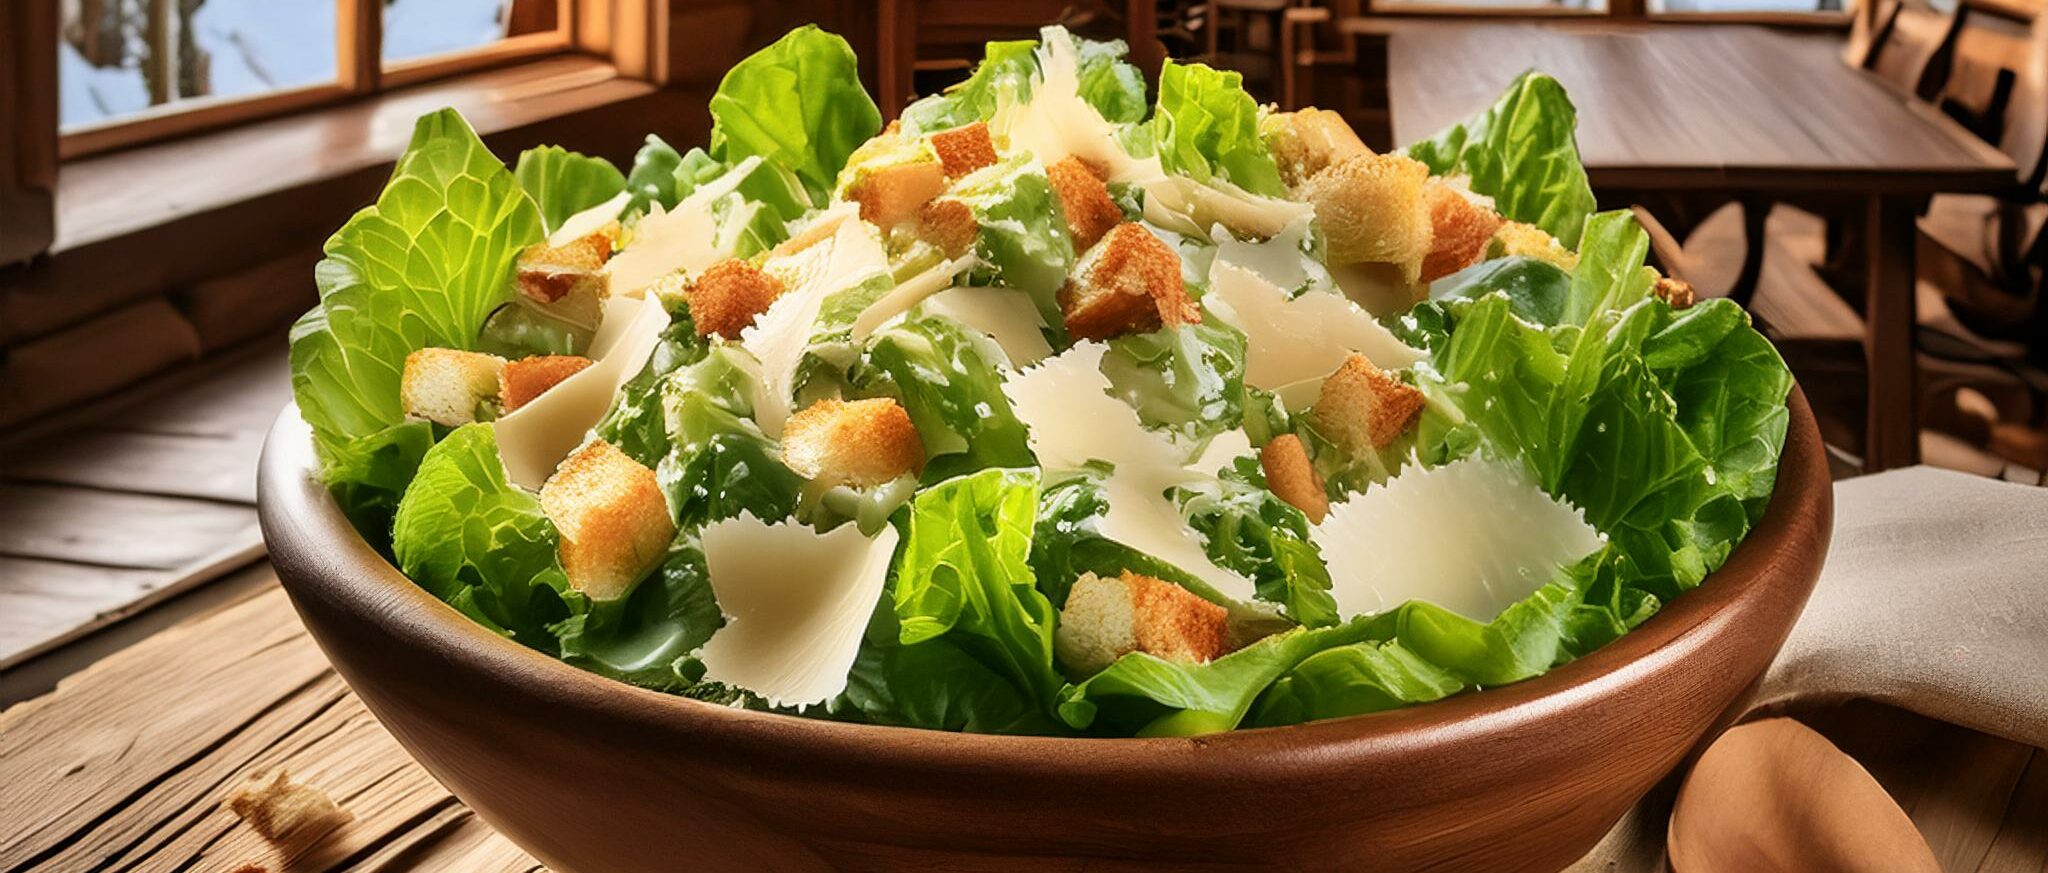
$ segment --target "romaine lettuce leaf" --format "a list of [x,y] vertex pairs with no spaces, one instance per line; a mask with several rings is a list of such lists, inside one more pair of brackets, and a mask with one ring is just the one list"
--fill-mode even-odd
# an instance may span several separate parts
[[1254,579],[1260,600],[1280,605],[1292,620],[1311,627],[1334,625],[1340,619],[1330,591],[1332,581],[1319,549],[1310,538],[1308,519],[1302,512],[1267,490],[1265,478],[1255,457],[1238,458],[1210,488],[1182,489],[1176,496],[1191,526],[1206,538],[1205,551],[1217,564]]
[[1562,318],[1555,323],[1584,324],[1599,313],[1627,309],[1650,295],[1656,276],[1643,268],[1649,245],[1648,237],[1628,210],[1616,210],[1588,216],[1580,237],[1578,265],[1574,270]]
[[679,298],[667,303],[671,321],[642,370],[622,387],[604,416],[594,428],[594,433],[643,465],[654,469],[670,450],[662,401],[662,388],[667,376],[682,367],[703,360],[710,346],[704,338],[698,336],[686,302]]
[[1052,605],[1037,589],[1028,558],[1039,495],[1037,471],[992,469],[946,481],[919,494],[911,503],[905,546],[893,581],[893,603],[902,645],[909,647],[944,638],[1049,709],[1065,680],[1054,666],[1053,643],[1055,616]]
[[1326,649],[1368,639],[1369,623],[1364,619],[1326,628],[1300,628],[1267,637],[1206,664],[1169,661],[1141,652],[1127,654],[1097,674],[1063,691],[1058,710],[1062,719],[1076,729],[1112,734],[1144,736],[1189,736],[1231,730],[1242,721],[1262,692],[1284,673],[1311,656]]
[[[513,293],[509,275],[520,249],[543,238],[542,214],[504,165],[489,152],[458,113],[446,109],[423,117],[377,203],[360,211],[325,243],[325,258],[315,271],[322,304],[297,322],[291,332],[292,383],[299,411],[313,430],[323,469],[365,469],[372,464],[348,455],[386,443],[358,441],[404,421],[398,388],[405,355],[422,347],[472,348],[487,316]],[[389,504],[395,495],[381,486],[399,483],[395,477],[357,478],[342,495],[353,518],[374,515],[371,504]]]
[[734,517],[745,511],[769,523],[787,517],[795,509],[805,480],[782,464],[778,448],[751,419],[754,398],[761,389],[757,364],[738,346],[718,345],[701,360],[677,370],[663,381],[662,401],[670,450],[656,468],[657,478],[668,500],[671,513],[681,530],[694,530],[708,523]]
[[677,668],[725,622],[711,587],[702,551],[692,534],[683,534],[671,548],[659,569],[639,582],[626,597],[607,601],[587,601],[582,612],[553,625],[564,660],[639,686],[678,692],[694,684],[694,677],[686,676]]
[[551,233],[571,215],[609,200],[626,187],[626,177],[607,160],[566,150],[558,146],[541,146],[521,152],[514,170],[515,178],[540,209],[545,229]]
[[794,30],[734,66],[723,79],[708,106],[713,119],[709,154],[730,164],[756,155],[797,175],[816,204],[823,204],[849,154],[881,129],[881,115],[859,80],[856,57],[844,39],[809,24]]
[[1242,89],[1242,75],[1235,71],[1220,71],[1201,64],[1180,64],[1168,59],[1161,71],[1157,105],[1150,122],[1151,134],[1164,170],[1206,183],[1219,178],[1255,194],[1282,197],[1285,193],[1274,158],[1260,134],[1257,103]]
[[967,176],[951,193],[971,208],[979,225],[975,250],[986,268],[979,268],[969,277],[973,284],[1000,284],[1020,290],[1031,297],[1044,324],[1057,326],[1054,330],[1063,334],[1063,316],[1056,294],[1065,283],[1077,255],[1044,166],[1021,156]]
[[987,42],[983,59],[967,79],[938,94],[925,97],[904,108],[901,118],[906,133],[916,136],[990,119],[1004,101],[1020,102],[1029,98],[1040,73],[1035,53],[1040,41],[1067,40],[1076,46],[1079,96],[1113,124],[1131,124],[1143,119],[1148,108],[1143,74],[1124,60],[1128,46],[1120,40],[1096,41],[1076,38],[1063,27],[1042,28],[1039,41],[1021,40]]
[[875,610],[842,697],[833,703],[833,714],[882,725],[995,734],[1056,735],[1069,732],[1065,725],[1050,715],[1043,703],[945,636],[905,646],[895,612],[886,605]]
[[905,408],[916,428],[928,459],[923,478],[928,483],[992,467],[1021,467],[1033,464],[1026,428],[1015,416],[1001,386],[1004,378],[1001,366],[982,339],[945,317],[907,319],[877,331],[870,339],[853,384],[862,396],[886,395],[896,398]]
[[1550,325],[1562,322],[1573,283],[1572,274],[1548,262],[1522,256],[1512,256],[1481,262],[1430,284],[1429,297],[1431,301],[1474,299],[1496,292],[1505,293],[1515,316],[1535,324]]
[[1426,140],[1408,145],[1404,152],[1428,165],[1432,175],[1468,175],[1472,191],[1494,198],[1496,209],[1508,219],[1534,224],[1561,240],[1568,247],[1577,248],[1586,217],[1598,208],[1575,141],[1576,111],[1561,85],[1550,76],[1531,71],[1519,76],[1491,108]]
[[624,213],[627,217],[636,217],[647,212],[653,204],[659,204],[666,209],[673,208],[679,199],[676,190],[677,178],[681,171],[682,155],[657,135],[649,134],[636,154],[625,181],[625,189],[631,192],[632,197]]
[[1148,427],[1170,430],[1197,441],[1240,427],[1243,417],[1246,338],[1242,332],[1213,316],[1193,325],[1119,337],[1110,341],[1101,369],[1113,387],[1115,395],[1135,408],[1141,421]]
[[399,569],[426,590],[487,627],[531,647],[555,653],[558,645],[548,626],[582,610],[587,600],[570,588],[557,556],[558,532],[542,512],[537,498],[507,481],[491,425],[471,424],[457,428],[425,454],[413,483],[397,505],[391,544]]

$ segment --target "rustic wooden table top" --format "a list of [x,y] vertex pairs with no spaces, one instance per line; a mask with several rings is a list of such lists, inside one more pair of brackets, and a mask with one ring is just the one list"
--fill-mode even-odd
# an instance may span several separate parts
[[1389,99],[1396,143],[1421,140],[1485,107],[1521,72],[1536,68],[1563,83],[1578,109],[1580,148],[1596,189],[1736,188],[1767,191],[1847,191],[1895,194],[1988,190],[2012,183],[2015,170],[2010,159],[1931,110],[1907,103],[1873,77],[1841,63],[1838,41],[1742,25],[1636,27],[1580,23],[1401,23],[1389,29]]

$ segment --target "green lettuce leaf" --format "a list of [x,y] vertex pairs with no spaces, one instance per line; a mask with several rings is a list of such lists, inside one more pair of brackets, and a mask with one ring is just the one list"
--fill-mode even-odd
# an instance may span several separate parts
[[694,677],[686,677],[678,668],[725,623],[709,581],[709,575],[701,549],[692,536],[685,534],[671,547],[663,563],[653,574],[639,581],[626,597],[608,601],[587,601],[582,612],[550,627],[558,638],[562,657],[569,662],[639,686],[677,692],[694,685]]
[[861,396],[891,396],[903,404],[918,432],[928,459],[922,479],[933,483],[986,468],[1031,466],[1034,462],[1024,425],[1018,420],[1001,388],[1004,378],[1000,359],[981,338],[949,319],[937,317],[907,319],[880,329],[870,338],[854,383]]
[[1359,620],[1332,627],[1297,629],[1271,636],[1203,665],[1170,661],[1140,652],[1128,653],[1107,668],[1062,692],[1058,713],[1074,729],[1121,735],[1152,736],[1189,736],[1231,730],[1239,725],[1262,692],[1289,670],[1314,654],[1336,646],[1368,639],[1369,623]]
[[1245,385],[1243,378],[1247,340],[1242,332],[1217,318],[1206,318],[1200,323],[1111,339],[1101,367],[1116,396],[1134,407],[1145,426],[1170,430],[1197,441],[1240,427],[1244,416]]
[[1158,102],[1149,125],[1163,167],[1169,172],[1206,182],[1219,178],[1258,195],[1283,196],[1285,191],[1274,159],[1259,132],[1259,111],[1256,102],[1242,89],[1242,75],[1234,71],[1219,71],[1201,64],[1179,64],[1168,59],[1161,70]]
[[1012,100],[1021,100],[1029,95],[1036,68],[1034,40],[1012,40],[987,42],[983,58],[968,78],[940,93],[921,98],[906,107],[900,115],[904,131],[913,137],[991,119],[1005,94]]
[[893,600],[901,644],[909,648],[943,637],[1048,708],[1066,681],[1054,666],[1053,641],[1055,617],[1052,605],[1037,589],[1028,558],[1039,495],[1037,471],[992,469],[942,482],[919,494],[911,503],[906,542],[893,585]]
[[681,530],[695,530],[708,523],[738,516],[743,510],[771,523],[793,513],[805,480],[782,464],[778,447],[752,420],[752,399],[760,389],[757,364],[738,346],[717,345],[700,361],[677,370],[665,380],[662,391],[665,424],[671,449],[656,468],[657,479],[667,497],[671,513]]
[[1650,295],[1656,276],[1643,268],[1649,245],[1648,237],[1628,210],[1617,210],[1588,216],[1580,240],[1578,265],[1572,272],[1572,279],[1562,319],[1558,323],[1584,324],[1598,313],[1627,309]]
[[833,707],[835,715],[857,715],[859,719],[873,724],[941,730],[1024,735],[1056,735],[1070,732],[1031,694],[945,636],[904,645],[895,611],[886,607],[875,609],[844,693]]
[[626,187],[626,177],[607,160],[566,150],[558,146],[541,146],[521,152],[513,173],[520,186],[535,202],[541,213],[545,229],[551,233],[569,216],[609,200]]
[[[324,470],[361,470],[376,465],[350,454],[388,443],[361,440],[404,421],[398,387],[405,357],[421,347],[473,348],[485,319],[513,293],[510,277],[519,250],[543,237],[541,213],[503,164],[489,152],[457,112],[444,110],[423,116],[377,203],[358,212],[325,243],[325,258],[315,270],[321,305],[297,322],[291,332],[292,384],[299,411],[313,430]],[[357,477],[342,495],[352,516],[374,515],[371,504],[389,505],[397,493],[372,484],[399,484],[394,477]]]
[[[665,209],[673,208],[679,200],[676,190],[677,180],[683,160],[682,155],[658,136],[650,133],[637,153],[626,177],[625,187],[632,195],[624,214],[630,217],[636,217],[647,212],[653,204],[660,204]],[[693,154],[702,154],[693,148]]]
[[975,250],[981,262],[968,280],[976,285],[1002,284],[1030,295],[1044,324],[1061,326],[1056,330],[1063,334],[1063,314],[1056,296],[1065,283],[1077,255],[1044,166],[1023,156],[1013,156],[1009,161],[977,172],[962,180],[951,194],[970,206],[979,225]]
[[588,601],[570,587],[557,557],[558,533],[541,510],[537,497],[507,482],[491,425],[471,424],[457,428],[425,454],[413,483],[396,507],[391,546],[400,570],[422,587],[485,626],[529,646],[551,652],[558,650],[549,626],[581,611]]
[[666,377],[682,367],[701,361],[709,351],[709,343],[697,334],[686,302],[679,298],[667,303],[671,320],[642,370],[622,387],[604,416],[594,428],[594,433],[643,465],[654,469],[670,449],[662,398]]
[[1212,486],[1200,489],[1180,489],[1176,497],[1191,526],[1206,538],[1205,551],[1217,564],[1254,580],[1260,600],[1280,605],[1292,620],[1311,627],[1334,625],[1340,620],[1330,589],[1332,581],[1319,549],[1310,537],[1308,517],[1269,491],[1256,457],[1237,458]]
[[1512,256],[1482,262],[1431,283],[1428,294],[1431,301],[1474,299],[1499,291],[1508,297],[1514,315],[1533,324],[1552,325],[1562,322],[1573,285],[1573,275],[1548,262],[1522,256]]
[[877,108],[860,83],[855,55],[844,39],[810,24],[796,29],[731,68],[708,104],[713,121],[709,152],[712,157],[732,164],[754,154],[797,175],[815,203],[823,203],[848,155],[879,131],[882,121]]
[[1509,219],[1534,224],[1561,240],[1566,246],[1576,248],[1586,217],[1598,208],[1575,141],[1576,112],[1562,86],[1553,77],[1531,71],[1519,76],[1491,108],[1426,140],[1409,145],[1404,152],[1428,165],[1433,175],[1466,175],[1473,191],[1493,198],[1498,211]]

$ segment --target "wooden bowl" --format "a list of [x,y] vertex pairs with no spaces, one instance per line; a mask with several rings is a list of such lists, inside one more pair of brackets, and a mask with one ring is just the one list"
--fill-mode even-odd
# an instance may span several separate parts
[[789,870],[1556,870],[1586,853],[1623,812],[1708,736],[1773,658],[1818,578],[1831,528],[1831,487],[1820,439],[1803,396],[1796,391],[1776,493],[1761,523],[1713,578],[1613,644],[1537,679],[1392,712],[1196,738],[1095,740],[998,737],[843,724],[739,710],[637,689],[580,670],[487,632],[411,583],[363,542],[310,474],[314,461],[304,424],[288,409],[270,435],[261,466],[261,520],[277,571],[306,625],[354,691],[418,761],[488,822],[556,871]]

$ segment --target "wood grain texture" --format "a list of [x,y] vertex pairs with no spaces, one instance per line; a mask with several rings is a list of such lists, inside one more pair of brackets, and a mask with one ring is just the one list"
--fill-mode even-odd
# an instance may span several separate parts
[[1380,870],[1557,870],[1590,850],[1632,803],[1734,715],[1729,709],[1776,652],[1817,575],[1830,527],[1831,490],[1819,441],[1802,400],[1797,400],[1777,493],[1762,523],[1714,578],[1606,648],[1538,679],[1409,709],[1291,727],[1190,738],[1102,741],[960,735],[798,719],[678,699],[610,682],[490,634],[404,580],[354,534],[308,471],[307,431],[288,415],[271,435],[261,473],[265,533],[287,592],[350,686],[427,770],[542,861],[560,870],[668,870],[683,856],[705,869],[1011,869],[1027,864],[1091,869],[1343,869],[1369,857]]
[[213,502],[47,485],[0,483],[0,556],[56,560],[121,568],[175,569],[202,561],[227,542],[245,540],[257,522],[253,509]]
[[1436,24],[1416,22],[1391,26],[1389,95],[1397,144],[1420,140],[1490,104],[1515,76],[1528,69],[1544,70],[1565,85],[1577,107],[1581,153],[1596,189],[1700,189],[1880,191],[1893,194],[1988,190],[2013,182],[2012,161],[1936,113],[1910,107],[1873,78],[1840,63],[1835,40],[1746,26],[1632,27],[1607,24]]

